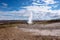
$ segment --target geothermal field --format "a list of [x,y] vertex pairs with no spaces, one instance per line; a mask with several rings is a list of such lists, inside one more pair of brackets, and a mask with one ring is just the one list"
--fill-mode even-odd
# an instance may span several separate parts
[[1,21],[0,22],[0,40],[60,40],[60,20],[50,20],[46,21],[48,20],[40,21],[38,20],[37,22],[36,20],[31,23],[33,24],[28,24],[27,21],[23,20],[3,20]]

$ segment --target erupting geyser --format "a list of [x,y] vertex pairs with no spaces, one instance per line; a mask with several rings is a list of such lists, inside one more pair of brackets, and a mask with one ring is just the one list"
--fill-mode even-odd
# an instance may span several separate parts
[[32,24],[32,17],[33,15],[34,14],[30,13],[28,21],[28,24]]

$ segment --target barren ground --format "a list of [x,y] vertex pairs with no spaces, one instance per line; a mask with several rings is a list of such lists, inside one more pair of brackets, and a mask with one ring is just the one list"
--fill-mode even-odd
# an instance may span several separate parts
[[[0,28],[0,40],[60,40],[60,35],[59,37],[60,33],[60,23],[54,23],[52,24],[44,24],[46,25],[38,24],[29,25],[25,24],[19,24],[18,26],[14,27],[12,27]],[[40,34],[41,32],[41,36]],[[51,35],[52,33],[53,35]],[[52,31],[52,29],[53,29],[53,30]],[[42,35],[43,34],[45,35]],[[49,35],[46,35],[47,34]],[[56,35],[54,35],[54,34],[55,34]]]

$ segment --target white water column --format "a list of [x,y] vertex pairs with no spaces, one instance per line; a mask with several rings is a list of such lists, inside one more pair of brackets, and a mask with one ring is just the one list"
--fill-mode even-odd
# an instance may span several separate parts
[[29,14],[28,23],[28,24],[32,24],[33,13],[32,12]]

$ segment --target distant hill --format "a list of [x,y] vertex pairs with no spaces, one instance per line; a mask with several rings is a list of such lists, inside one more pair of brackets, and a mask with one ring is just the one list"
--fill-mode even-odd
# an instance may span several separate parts
[[0,24],[19,24],[19,23],[23,24],[27,24],[27,21],[25,20],[0,20]]
[[54,19],[50,20],[37,20],[32,22],[35,23],[44,23],[42,24],[47,23],[51,23],[60,22],[60,19]]
[[[28,20],[0,20],[0,24],[28,24],[27,21]],[[38,23],[49,23],[60,22],[60,19],[54,19],[52,20],[33,20],[33,24]]]

